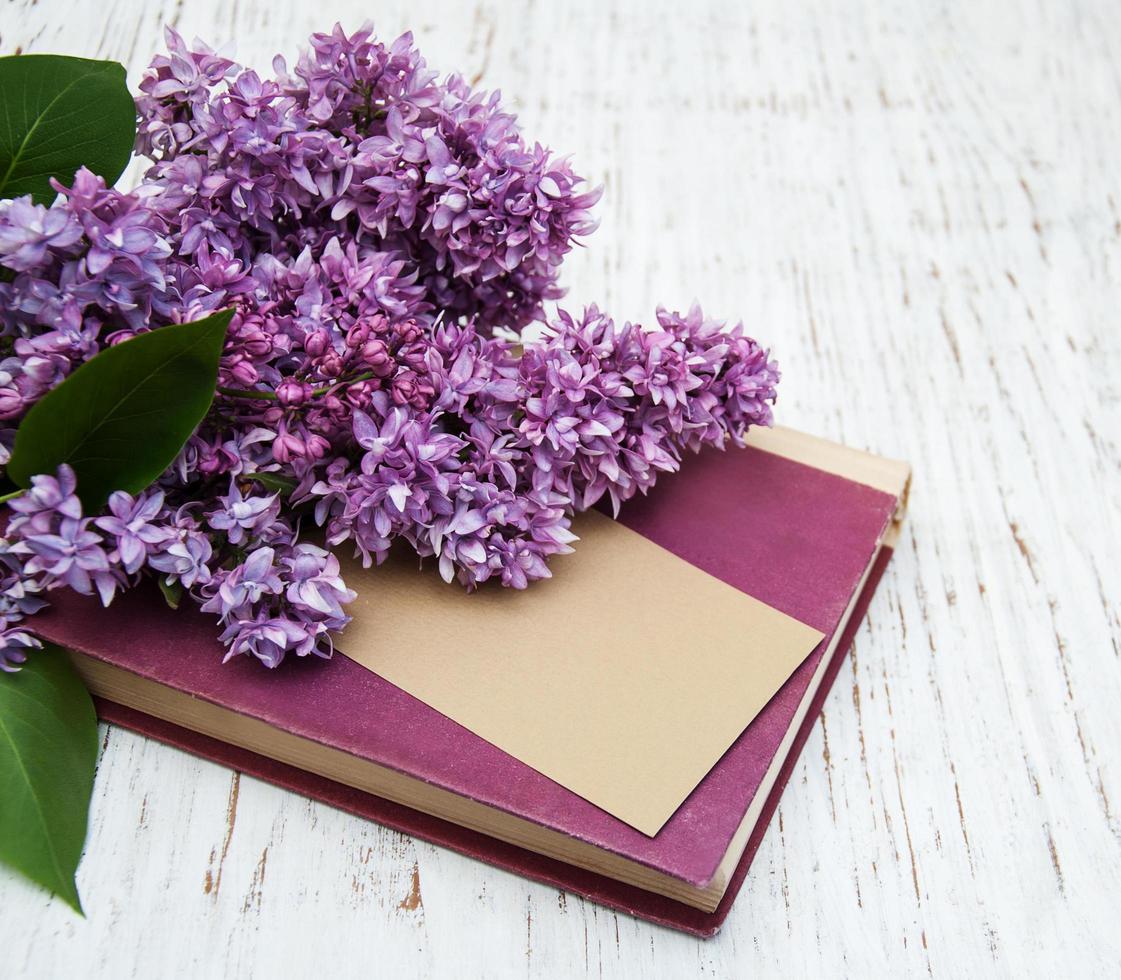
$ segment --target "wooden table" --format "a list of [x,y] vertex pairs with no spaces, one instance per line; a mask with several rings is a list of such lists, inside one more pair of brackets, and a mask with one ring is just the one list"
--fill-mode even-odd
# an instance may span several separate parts
[[89,919],[0,872],[0,974],[6,977],[278,977],[918,975],[1098,976],[1121,971],[1121,620],[1121,179],[1121,11],[1112,3],[679,3],[363,3],[328,0],[119,0],[104,4],[11,0],[0,9],[0,48],[120,59],[135,85],[167,22],[217,43],[237,37],[240,59],[266,72],[274,51],[293,56],[309,32],[376,13],[385,36],[412,27],[432,64],[504,89],[531,135],[573,154],[581,170],[606,185],[601,229],[565,268],[572,305],[597,300],[620,318],[650,318],[658,300],[740,317],[777,352],[785,372],[778,409],[781,422],[914,462],[914,491],[902,543],[723,933],[708,943],[653,927],[354,818],[111,727],[104,730],[89,842],[78,880]]

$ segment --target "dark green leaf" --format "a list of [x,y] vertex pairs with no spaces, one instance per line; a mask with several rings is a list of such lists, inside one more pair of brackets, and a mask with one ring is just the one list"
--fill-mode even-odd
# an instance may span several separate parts
[[277,473],[271,472],[254,472],[247,477],[259,483],[266,489],[279,492],[284,496],[288,496],[296,487],[296,482]]
[[161,575],[158,579],[159,587],[168,606],[173,610],[177,610],[181,601],[184,590],[181,582],[177,579],[169,583],[166,579],[166,577]]
[[113,185],[129,162],[136,134],[136,108],[126,85],[124,68],[119,63],[49,55],[24,55],[0,58],[0,198],[13,198],[30,192],[38,203],[50,203],[56,195],[48,182],[52,176],[69,185],[77,169],[84,165]]
[[195,322],[158,328],[101,351],[36,403],[19,425],[7,473],[17,485],[27,488],[33,475],[54,472],[61,463],[70,463],[77,476],[77,492],[88,514],[101,509],[112,490],[121,489],[136,494],[151,484],[171,463],[206,414],[214,396],[220,354],[233,311],[227,310]]
[[0,860],[61,897],[77,911],[82,912],[74,877],[84,844],[98,747],[96,717],[90,696],[64,650],[50,646],[33,653],[20,671],[0,678]]

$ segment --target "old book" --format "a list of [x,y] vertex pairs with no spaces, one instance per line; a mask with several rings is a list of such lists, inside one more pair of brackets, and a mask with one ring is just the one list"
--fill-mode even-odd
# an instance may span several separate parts
[[554,578],[521,594],[489,589],[468,597],[403,559],[373,570],[348,569],[348,583],[359,591],[354,618],[333,661],[292,662],[273,672],[245,660],[222,666],[214,621],[192,610],[169,611],[156,589],[128,592],[108,610],[68,592],[34,623],[40,633],[69,649],[96,697],[103,717],[382,822],[647,918],[704,935],[714,933],[728,910],[887,558],[908,482],[907,466],[784,429],[753,433],[748,449],[704,453],[612,520],[601,514],[584,515],[576,554],[556,563]]

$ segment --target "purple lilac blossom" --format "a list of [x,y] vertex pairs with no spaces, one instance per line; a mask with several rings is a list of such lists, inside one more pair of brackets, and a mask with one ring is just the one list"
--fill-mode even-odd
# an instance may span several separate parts
[[[315,34],[290,74],[282,58],[276,61],[278,80],[263,79],[197,44],[191,49],[171,30],[167,35],[170,57],[157,57],[141,85],[139,148],[153,159],[149,183],[161,191],[152,204],[165,218],[182,255],[192,255],[206,241],[249,270],[262,242],[283,267],[297,267],[307,246],[319,253],[335,237],[348,244],[367,295],[395,317],[414,312],[418,302],[454,315],[476,316],[481,327],[523,326],[541,314],[541,302],[561,296],[556,277],[564,255],[596,226],[590,211],[601,194],[539,144],[528,145],[497,93],[475,92],[456,74],[439,83],[406,34],[388,45],[376,40],[367,26],[348,37],[338,25],[330,34]],[[363,270],[393,264],[399,266],[371,276]]]
[[9,502],[14,513],[8,522],[3,550],[19,561],[22,578],[28,583],[35,583],[35,592],[65,585],[82,594],[97,594],[106,606],[125,579],[123,571],[112,564],[103,539],[92,527],[91,519],[82,515],[81,505],[74,493],[76,479],[72,469],[64,464],[55,476],[41,475],[34,477],[31,490]]
[[40,641],[16,625],[45,606],[46,602],[39,594],[42,590],[42,583],[33,576],[24,574],[20,557],[12,553],[10,542],[0,538],[0,670],[7,672],[15,671],[27,658],[26,650],[41,648]]
[[108,502],[109,514],[95,519],[94,524],[101,530],[112,536],[116,543],[116,555],[124,571],[130,575],[136,573],[145,563],[155,547],[167,541],[170,532],[154,522],[163,509],[165,496],[163,491],[145,492],[135,499],[124,491],[117,491],[110,495]]
[[228,649],[225,660],[241,655],[253,656],[269,667],[277,667],[288,653],[301,657],[314,654],[325,658],[331,656],[332,648],[330,636],[324,624],[312,624],[282,616],[273,616],[262,608],[250,619],[233,621],[220,636]]
[[279,516],[280,506],[277,493],[267,497],[242,494],[236,482],[232,481],[227,496],[216,498],[219,508],[207,514],[208,525],[214,530],[224,532],[226,538],[230,544],[237,545],[273,524]]
[[11,673],[17,671],[22,664],[27,661],[27,650],[41,649],[42,645],[41,641],[25,630],[17,628],[0,629],[0,671]]
[[[574,549],[573,516],[606,497],[615,509],[681,465],[685,452],[740,443],[750,425],[770,423],[779,370],[756,341],[693,308],[683,315],[660,310],[651,326],[615,322],[595,307],[546,319],[543,304],[559,297],[558,273],[565,254],[596,226],[591,210],[599,196],[561,157],[525,140],[497,93],[476,92],[457,75],[441,79],[421,59],[409,34],[383,44],[366,27],[350,35],[338,28],[316,36],[291,70],[278,57],[273,79],[241,68],[225,54],[167,31],[168,54],[156,56],[140,84],[138,148],[152,163],[139,188],[123,194],[83,169],[49,207],[24,198],[0,203],[0,466],[6,465],[18,421],[41,396],[100,350],[151,329],[233,307],[213,409],[157,484],[138,495],[114,492],[104,514],[83,515],[71,469],[41,475],[15,500],[0,542],[0,668],[15,670],[35,641],[19,624],[44,605],[47,591],[66,586],[110,601],[117,590],[156,576],[218,619],[229,657],[247,654],[272,668],[287,655],[328,657],[352,599],[334,553],[302,539],[302,526],[319,526],[329,548],[351,550],[368,566],[382,561],[398,540],[470,590],[492,581],[517,589],[550,575],[549,558]],[[516,330],[544,324],[539,340],[520,344]]]

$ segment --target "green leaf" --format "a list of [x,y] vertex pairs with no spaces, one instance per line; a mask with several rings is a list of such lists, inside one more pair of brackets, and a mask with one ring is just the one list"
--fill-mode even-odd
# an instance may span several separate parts
[[277,492],[286,497],[296,488],[296,481],[274,472],[256,472],[247,474],[247,478],[257,482],[267,489]]
[[159,588],[169,608],[173,610],[177,610],[181,601],[184,590],[181,582],[177,579],[169,583],[166,577],[161,575],[158,579]]
[[0,58],[0,199],[31,193],[37,203],[50,203],[56,195],[49,182],[52,176],[69,185],[77,169],[84,165],[113,185],[129,162],[136,134],[136,108],[126,85],[124,68],[119,63],[49,55],[23,55]]
[[62,648],[47,646],[43,651],[33,653],[20,671],[0,678],[0,860],[63,899],[81,914],[82,910],[74,878],[84,844],[98,747],[96,718],[91,698]]
[[162,327],[102,350],[36,403],[19,425],[7,473],[18,486],[27,488],[33,475],[54,472],[61,463],[72,465],[77,477],[77,492],[87,514],[101,509],[112,490],[121,489],[136,494],[148,486],[170,465],[208,411],[214,396],[219,359],[233,310],[226,310],[200,321]]

